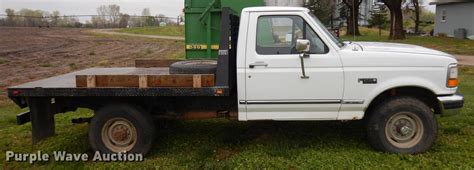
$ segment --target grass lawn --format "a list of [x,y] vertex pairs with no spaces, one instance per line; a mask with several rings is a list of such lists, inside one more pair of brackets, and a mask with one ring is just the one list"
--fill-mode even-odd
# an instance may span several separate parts
[[377,29],[372,29],[361,27],[360,29],[362,36],[355,36],[355,40],[353,36],[345,36],[343,32],[341,39],[355,41],[370,41],[391,42],[400,43],[413,44],[435,49],[452,54],[470,55],[474,55],[474,40],[464,40],[452,38],[444,37],[414,36],[409,36],[404,40],[389,40],[388,37],[389,31],[382,31],[382,36],[379,36]]
[[154,35],[173,36],[184,36],[184,26],[166,26],[162,27],[146,27],[128,28],[124,29],[116,30],[116,32],[128,33],[139,34]]
[[36,163],[32,165],[26,162],[5,162],[5,151],[10,150],[17,152],[30,153],[40,150],[44,153],[50,153],[63,150],[68,152],[93,154],[88,145],[87,136],[88,124],[74,125],[69,122],[71,118],[91,116],[91,111],[83,109],[76,112],[56,115],[56,131],[57,135],[35,146],[31,146],[31,123],[20,126],[15,125],[15,115],[22,111],[12,104],[0,107],[0,137],[1,159],[0,167],[7,168],[45,167],[86,168],[228,168],[276,168],[280,169],[346,167],[375,168],[455,168],[472,169],[474,165],[474,99],[474,67],[461,67],[461,76],[462,82],[460,87],[467,100],[461,114],[453,117],[439,117],[438,122],[440,126],[438,138],[435,145],[428,153],[416,155],[407,155],[383,153],[372,150],[365,141],[364,130],[358,122],[236,122],[225,120],[218,120],[159,123],[158,135],[152,151],[146,158],[144,162],[129,162],[125,163],[111,162],[56,162]]

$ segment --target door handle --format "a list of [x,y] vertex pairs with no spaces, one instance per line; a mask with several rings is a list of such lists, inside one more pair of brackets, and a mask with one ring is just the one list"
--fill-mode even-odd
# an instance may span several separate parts
[[255,68],[257,66],[262,66],[266,67],[269,65],[267,63],[263,62],[254,62],[256,63],[249,64],[249,68]]

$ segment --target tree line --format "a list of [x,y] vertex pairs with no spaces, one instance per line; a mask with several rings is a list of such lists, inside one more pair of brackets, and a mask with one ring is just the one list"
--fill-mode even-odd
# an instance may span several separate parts
[[[379,9],[371,11],[371,17],[369,20],[370,26],[379,28],[379,32],[386,27],[390,28],[389,39],[405,39],[404,21],[405,23],[404,16],[414,21],[414,33],[420,33],[420,25],[432,22],[433,19],[428,19],[431,21],[423,21],[421,16],[423,12],[422,4],[422,0],[381,0],[380,2],[384,5]],[[346,34],[349,35],[360,36],[359,26],[360,14],[360,6],[364,0],[342,0],[341,4],[333,0],[307,0],[305,5],[309,9],[324,23],[333,26],[333,19],[345,21],[346,29]],[[339,11],[337,19],[333,17],[335,11]]]
[[144,8],[140,16],[127,14],[120,11],[120,6],[114,4],[112,5],[103,5],[97,8],[97,15],[63,15],[58,11],[54,11],[50,12],[41,10],[23,9],[16,11],[12,9],[6,9],[4,18],[0,18],[0,26],[9,26],[32,27],[65,27],[88,28],[120,28],[133,27],[156,26],[163,25],[178,24],[183,21],[184,17],[180,16],[175,18],[166,17],[165,15],[161,14],[154,16],[152,16],[149,8]]
[[[69,16],[61,15],[59,11],[48,12],[39,10],[23,9],[16,11],[9,9],[5,9],[6,18],[0,18],[0,26],[44,26],[67,27],[109,28],[122,28],[131,27],[158,26],[164,24],[178,24],[184,21],[184,16],[173,18],[169,18],[161,14],[156,16],[152,16],[148,8],[144,8],[140,16],[125,14],[120,11],[120,6],[114,5],[103,5],[97,8],[97,15],[79,16]],[[420,4],[422,4],[422,0],[380,0],[385,6],[381,10],[373,11],[369,20],[371,26],[375,26],[381,30],[389,25],[390,31],[389,39],[401,39],[405,38],[404,21],[404,15],[414,21],[414,32],[419,33],[420,24],[427,23],[421,19],[422,8]],[[360,6],[364,0],[342,0],[341,4],[333,0],[307,0],[305,6],[313,12],[322,22],[333,26],[333,19],[345,21],[347,35],[353,35],[357,36],[361,35],[359,30]],[[78,17],[92,17],[83,23]],[[338,18],[334,18],[335,11],[339,11]]]
[[49,24],[53,26],[72,27],[77,27],[77,24],[80,23],[78,17],[69,17],[60,15],[59,11],[48,12],[39,10],[26,9],[22,9],[18,11],[11,9],[5,9],[6,18],[0,18],[0,25],[5,26],[16,26],[31,27],[42,26],[49,22]]

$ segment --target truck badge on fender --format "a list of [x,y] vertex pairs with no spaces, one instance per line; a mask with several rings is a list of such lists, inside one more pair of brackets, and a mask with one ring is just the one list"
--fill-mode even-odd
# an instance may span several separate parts
[[360,78],[359,80],[358,78],[358,83],[362,83],[361,82],[364,84],[377,84],[377,78]]

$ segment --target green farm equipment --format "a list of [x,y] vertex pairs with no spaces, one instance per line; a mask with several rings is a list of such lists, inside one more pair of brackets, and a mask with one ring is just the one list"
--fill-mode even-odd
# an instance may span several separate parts
[[243,8],[255,6],[264,6],[265,4],[264,0],[185,0],[185,33],[186,38],[185,42],[186,52],[186,59],[216,59],[218,56],[219,45],[221,36],[221,16],[222,8],[228,7],[233,14],[239,16]]

